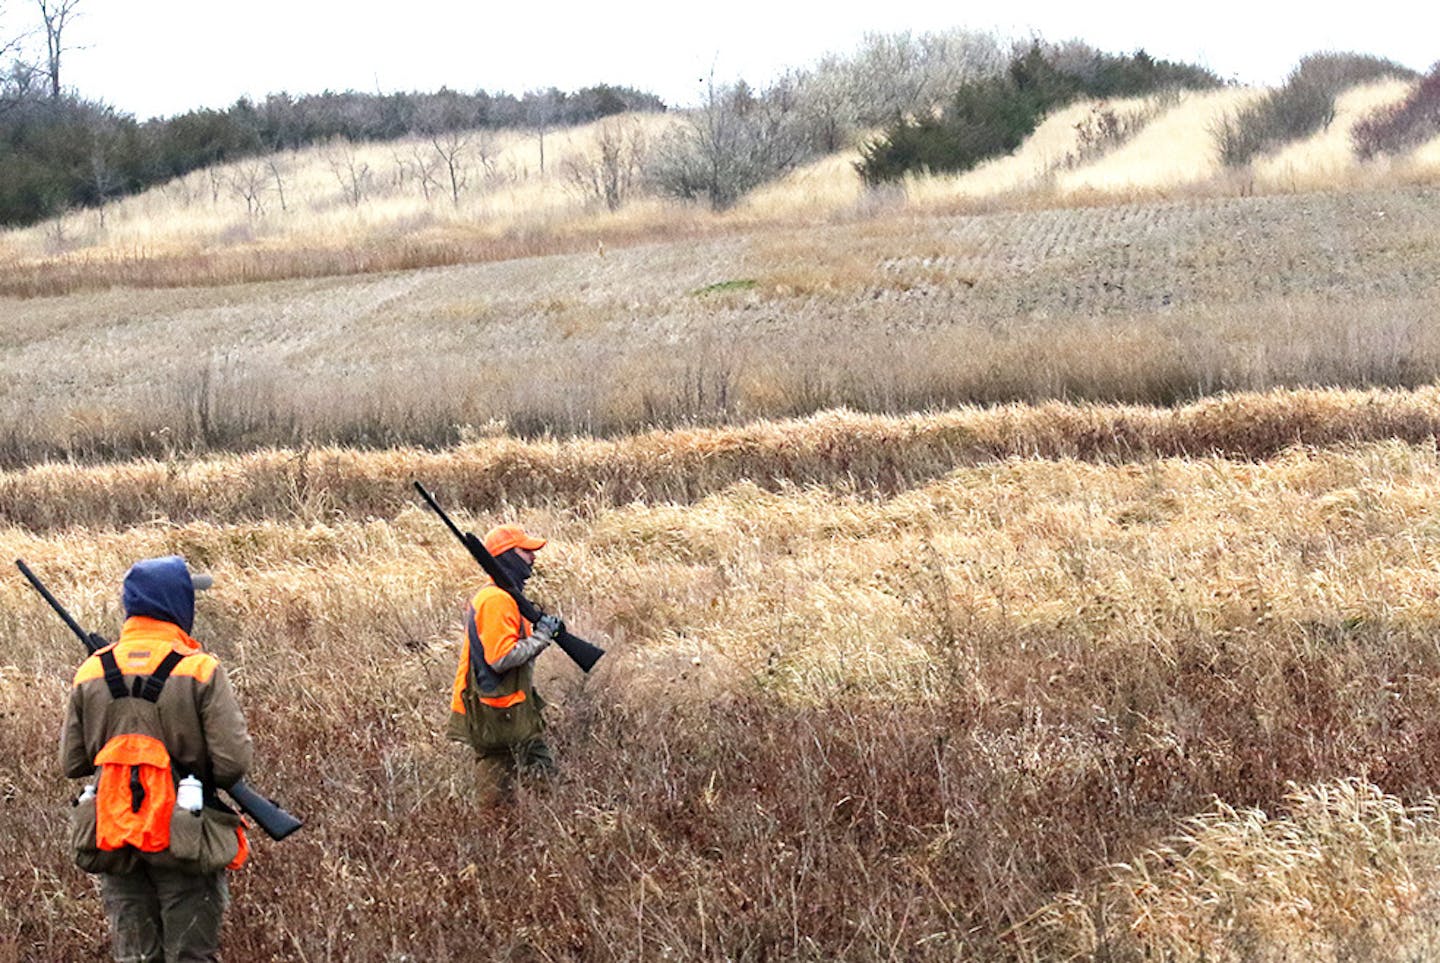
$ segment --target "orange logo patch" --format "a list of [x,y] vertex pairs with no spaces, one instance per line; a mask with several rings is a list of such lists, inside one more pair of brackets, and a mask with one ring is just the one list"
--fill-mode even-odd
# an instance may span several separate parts
[[149,662],[152,653],[148,650],[132,650],[127,655],[127,661],[134,663]]

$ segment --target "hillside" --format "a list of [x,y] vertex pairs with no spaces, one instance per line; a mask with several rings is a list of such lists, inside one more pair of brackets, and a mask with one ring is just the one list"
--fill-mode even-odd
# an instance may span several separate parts
[[[556,132],[480,131],[372,144],[330,144],[201,170],[133,197],[0,235],[0,293],[19,295],[61,293],[78,287],[191,285],[394,270],[614,247],[687,237],[861,220],[898,211],[917,215],[1089,204],[1405,185],[1434,181],[1436,144],[1422,144],[1405,154],[1362,163],[1354,156],[1348,133],[1358,121],[1405,98],[1415,82],[1380,80],[1349,90],[1339,100],[1333,122],[1313,137],[1275,149],[1241,171],[1221,167],[1214,134],[1217,125],[1263,93],[1239,88],[1168,94],[1122,101],[1082,101],[1050,116],[1018,151],[960,175],[910,176],[900,190],[864,191],[850,150],[823,158],[751,193],[733,210],[720,215],[662,198],[634,176],[671,130],[686,123],[679,115],[626,115]],[[607,155],[626,184],[619,210],[608,210],[593,180]]]
[[1069,398],[1167,403],[1212,392],[1289,385],[1409,385],[1430,381],[1440,369],[1440,342],[1426,318],[1440,280],[1440,240],[1433,187],[1405,187],[1316,194],[1198,199],[924,217],[900,208],[818,229],[757,226],[716,236],[425,270],[241,285],[110,291],[0,302],[0,401],[26,417],[9,422],[3,455],[11,464],[40,455],[305,442],[446,443],[505,424],[518,431],[615,432],[649,424],[798,414],[840,404],[882,412],[953,403]]

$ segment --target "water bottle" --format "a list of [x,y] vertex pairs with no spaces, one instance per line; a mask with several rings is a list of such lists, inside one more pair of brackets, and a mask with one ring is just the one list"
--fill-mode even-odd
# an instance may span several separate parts
[[196,813],[200,811],[203,805],[203,793],[202,782],[192,775],[186,775],[178,783],[176,807]]

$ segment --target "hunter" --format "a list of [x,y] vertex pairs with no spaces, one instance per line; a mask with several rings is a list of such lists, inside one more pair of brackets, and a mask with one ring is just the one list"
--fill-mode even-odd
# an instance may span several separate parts
[[216,787],[227,788],[244,777],[252,759],[252,745],[243,715],[223,666],[191,636],[196,591],[212,584],[208,575],[192,574],[182,558],[173,556],[138,561],[123,578],[122,601],[126,618],[118,640],[89,656],[76,672],[62,732],[60,754],[67,778],[95,778],[76,802],[70,832],[78,866],[99,876],[116,962],[216,960],[223,914],[229,901],[225,870],[242,866],[249,851],[241,819],[214,796]]
[[[517,773],[549,774],[555,769],[552,754],[543,737],[543,701],[533,687],[534,660],[557,636],[563,624],[556,616],[545,615],[533,627],[521,617],[516,601],[491,580],[472,599],[466,611],[466,633],[454,682],[448,736],[469,745],[476,754],[482,794],[489,799],[509,790]],[[538,553],[547,543],[546,539],[527,534],[520,525],[508,524],[492,528],[483,539],[484,546],[519,590],[530,576]]]

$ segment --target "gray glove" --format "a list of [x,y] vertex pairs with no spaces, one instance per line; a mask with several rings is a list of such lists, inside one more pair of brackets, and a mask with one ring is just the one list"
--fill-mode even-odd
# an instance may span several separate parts
[[540,639],[546,644],[552,642],[556,636],[564,630],[564,623],[560,618],[552,614],[546,614],[535,625],[532,633],[535,638]]
[[531,634],[519,639],[511,650],[502,658],[491,665],[496,672],[505,672],[521,666],[530,661],[551,644],[554,636],[563,627],[563,623],[555,616],[545,616],[535,623]]

